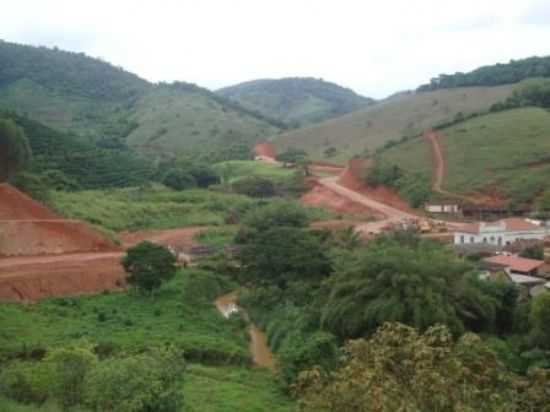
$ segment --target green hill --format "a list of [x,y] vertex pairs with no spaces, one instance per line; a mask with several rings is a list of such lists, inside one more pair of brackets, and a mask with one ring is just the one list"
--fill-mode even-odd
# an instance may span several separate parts
[[[443,189],[455,193],[463,194],[476,192],[483,193],[497,193],[515,203],[531,202],[548,187],[550,180],[550,113],[542,108],[526,107],[480,116],[441,130],[443,136],[440,140],[446,160],[446,171],[443,183]],[[408,173],[418,173],[428,176],[432,173],[431,147],[428,140],[419,137],[385,150],[380,156],[383,162],[397,165]]]
[[246,82],[218,90],[217,93],[236,102],[249,109],[254,110],[270,118],[277,119],[291,126],[301,126],[340,116],[360,109],[374,103],[373,99],[361,96],[351,90],[320,79],[308,78],[285,78],[281,79],[263,79]]
[[82,54],[41,47],[26,46],[0,41],[0,109],[14,111],[55,129],[73,133],[92,141],[128,138],[128,144],[155,156],[193,150],[222,150],[232,143],[245,143],[250,149],[256,140],[278,132],[279,126],[258,114],[241,107],[237,104],[199,87],[184,83],[154,85],[123,69]]
[[374,151],[386,145],[400,140],[404,137],[414,136],[438,124],[453,120],[457,116],[486,111],[495,103],[502,101],[512,94],[514,85],[494,87],[460,88],[421,93],[405,93],[357,112],[301,129],[290,131],[274,138],[273,142],[281,152],[290,146],[306,150],[315,159],[336,162],[343,162],[354,155]]
[[533,57],[517,60],[512,60],[508,63],[504,64],[498,64],[481,67],[468,73],[458,72],[452,75],[442,74],[437,77],[431,79],[430,83],[423,85],[418,88],[419,91],[428,91],[446,88],[481,86],[492,86],[517,83],[523,80],[531,78],[550,77],[550,56],[546,57]]

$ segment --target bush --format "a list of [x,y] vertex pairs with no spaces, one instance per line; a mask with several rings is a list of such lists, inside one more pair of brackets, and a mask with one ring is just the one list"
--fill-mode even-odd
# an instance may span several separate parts
[[300,205],[296,203],[283,201],[275,201],[250,210],[244,216],[241,223],[251,229],[259,231],[265,231],[275,227],[283,227],[304,228],[308,226],[309,220],[307,211]]
[[122,261],[123,267],[128,274],[127,278],[127,282],[141,291],[151,294],[156,289],[160,288],[163,282],[170,280],[175,276],[177,268],[176,263],[176,259],[172,253],[165,247],[148,242],[142,242],[137,245],[127,250],[126,255]]
[[183,395],[180,384],[185,366],[183,356],[172,348],[166,349],[155,349],[150,352],[119,359],[112,359],[98,363],[91,371],[86,379],[86,403],[95,410],[102,411],[133,412],[179,412],[183,405]]
[[181,169],[170,169],[165,175],[162,181],[164,185],[172,189],[180,191],[183,190],[194,188],[197,186],[197,182],[194,177],[190,174]]
[[47,400],[50,392],[50,387],[52,375],[51,366],[45,363],[25,362],[19,361],[4,367],[0,373],[0,394],[21,403],[34,403],[41,404]]
[[274,183],[270,180],[266,178],[255,176],[251,176],[249,177],[245,177],[238,180],[232,184],[232,188],[234,192],[252,197],[259,198],[271,197],[275,195],[275,187]]

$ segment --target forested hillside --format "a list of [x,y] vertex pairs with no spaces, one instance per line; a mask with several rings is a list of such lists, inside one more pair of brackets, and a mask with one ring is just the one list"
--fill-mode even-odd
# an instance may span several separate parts
[[506,64],[499,64],[481,67],[469,73],[464,73],[458,72],[452,75],[442,74],[437,77],[431,79],[430,83],[419,87],[417,91],[428,91],[449,88],[480,86],[492,86],[516,83],[528,78],[545,77],[550,77],[550,56],[546,57],[535,57],[519,60],[512,60]]
[[277,119],[291,126],[300,126],[325,120],[355,111],[374,103],[373,99],[361,96],[351,90],[320,79],[308,78],[286,78],[282,79],[264,79],[251,81],[221,89],[217,93],[238,102],[243,106],[259,112],[268,117]]
[[0,46],[0,109],[12,111],[42,123],[54,129],[85,137],[89,141],[107,141],[114,140],[116,145],[127,138],[130,146],[156,157],[185,150],[216,151],[235,143],[246,144],[249,151],[256,139],[278,132],[280,126],[258,114],[197,86],[184,83],[155,85],[135,75],[101,60],[92,58],[80,53],[74,53],[42,47],[25,46],[1,41]]

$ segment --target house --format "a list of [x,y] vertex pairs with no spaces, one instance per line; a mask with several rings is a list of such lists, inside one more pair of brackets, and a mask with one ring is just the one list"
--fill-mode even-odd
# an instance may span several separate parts
[[482,274],[481,278],[486,278],[499,272],[504,272],[509,280],[519,287],[521,294],[524,298],[538,294],[547,289],[546,286],[550,282],[542,278],[541,268],[545,265],[544,261],[523,258],[518,256],[509,256],[502,255],[482,259],[482,268],[486,270]]
[[543,240],[548,232],[546,226],[541,226],[520,218],[510,218],[492,222],[482,222],[466,224],[456,230],[454,234],[454,245],[460,245],[480,243],[484,243],[500,247],[504,247],[522,239],[532,239]]
[[425,210],[430,213],[446,213],[453,214],[460,213],[461,209],[460,205],[455,202],[432,202],[425,204]]

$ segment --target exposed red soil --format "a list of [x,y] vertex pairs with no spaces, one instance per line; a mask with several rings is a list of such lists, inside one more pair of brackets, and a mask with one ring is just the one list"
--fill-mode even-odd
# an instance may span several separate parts
[[30,257],[19,257],[0,259],[0,300],[9,301],[30,302],[53,296],[66,296],[98,292],[125,287],[125,274],[120,262],[122,255],[121,251],[112,253],[94,253],[67,255]]
[[83,222],[74,220],[0,220],[0,256],[27,256],[61,254],[85,252],[103,252],[119,250],[117,246]]
[[400,197],[396,191],[385,186],[380,185],[375,188],[369,186],[363,181],[362,176],[364,170],[368,167],[368,163],[362,159],[357,158],[350,160],[348,167],[340,177],[337,183],[346,188],[363,194],[377,201],[391,206],[402,211],[413,214],[416,213],[409,206],[407,202]]
[[338,194],[323,186],[315,185],[312,189],[303,195],[300,200],[303,205],[310,206],[322,207],[333,212],[358,215],[375,218],[383,218],[384,216],[371,209],[366,206],[351,200]]
[[42,220],[61,219],[56,214],[31,198],[11,186],[7,184],[0,184],[0,220]]
[[272,143],[268,142],[263,142],[256,144],[254,151],[256,156],[261,156],[275,159],[277,154],[275,146]]
[[312,223],[310,227],[317,229],[338,230],[352,228],[356,226],[358,222],[351,220],[328,220],[324,221],[317,221]]

